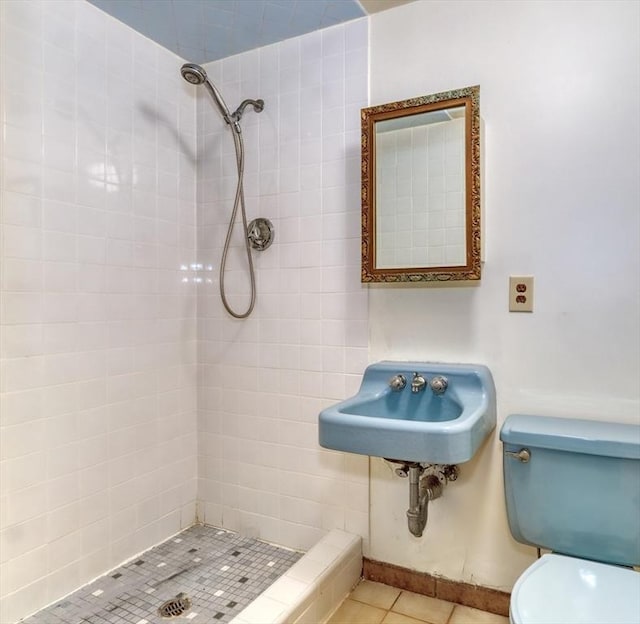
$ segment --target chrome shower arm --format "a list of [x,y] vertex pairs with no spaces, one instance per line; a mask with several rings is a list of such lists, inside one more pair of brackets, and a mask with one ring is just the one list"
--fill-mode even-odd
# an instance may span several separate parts
[[240,121],[244,112],[244,110],[247,106],[251,105],[256,112],[261,112],[264,108],[264,101],[261,99],[256,100],[250,99],[245,99],[232,114],[231,117],[237,121]]

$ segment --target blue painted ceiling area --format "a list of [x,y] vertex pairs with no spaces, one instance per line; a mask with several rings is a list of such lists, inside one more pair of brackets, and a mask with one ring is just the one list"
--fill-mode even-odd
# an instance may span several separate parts
[[92,4],[183,58],[195,63],[205,63],[354,19],[366,15],[358,0],[89,0]]

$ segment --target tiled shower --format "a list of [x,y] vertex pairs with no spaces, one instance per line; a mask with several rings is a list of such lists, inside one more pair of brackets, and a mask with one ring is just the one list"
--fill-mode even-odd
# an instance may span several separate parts
[[[359,281],[359,110],[367,100],[367,23],[360,20],[206,65],[232,107],[244,97],[263,97],[266,111],[242,120],[247,152],[245,189],[248,215],[269,217],[276,229],[276,244],[257,258],[258,302],[251,318],[238,322],[223,313],[216,286],[222,239],[231,207],[234,170],[231,138],[205,95],[180,79],[182,60],[82,0],[2,1],[2,367],[0,579],[3,623],[24,617],[198,520],[305,551],[333,527],[367,535],[367,460],[318,449],[315,419],[320,408],[354,389],[367,358],[367,302]],[[228,282],[231,294],[242,301],[247,276],[232,256]]]

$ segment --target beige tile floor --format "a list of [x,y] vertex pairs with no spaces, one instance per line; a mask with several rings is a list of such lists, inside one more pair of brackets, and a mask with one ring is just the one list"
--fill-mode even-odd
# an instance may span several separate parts
[[378,583],[363,580],[345,600],[326,624],[500,624],[509,624],[508,618],[464,606],[406,591]]

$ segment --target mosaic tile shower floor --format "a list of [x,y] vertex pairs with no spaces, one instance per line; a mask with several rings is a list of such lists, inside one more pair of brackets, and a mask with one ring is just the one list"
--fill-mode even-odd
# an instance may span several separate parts
[[[23,624],[164,624],[170,622],[191,622],[195,624],[208,624],[229,622],[299,559],[303,554],[268,544],[230,532],[206,526],[193,526],[143,554],[138,558],[100,578],[56,603],[24,620]],[[175,598],[182,593],[188,596],[192,605],[180,615],[169,619],[160,616],[158,610],[164,602]]]

